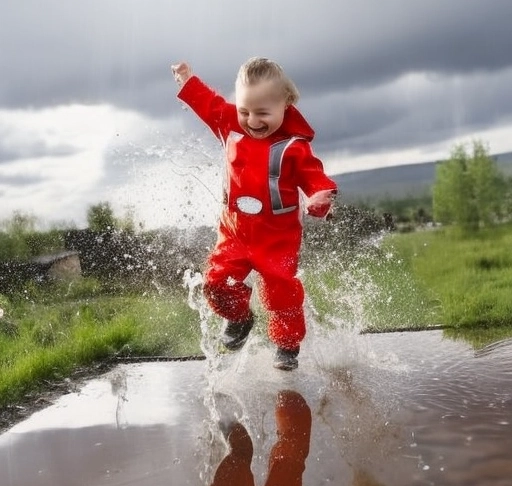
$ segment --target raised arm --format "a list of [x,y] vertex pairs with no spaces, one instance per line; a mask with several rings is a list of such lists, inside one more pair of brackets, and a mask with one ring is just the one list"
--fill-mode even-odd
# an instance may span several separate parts
[[227,101],[199,79],[192,71],[190,67],[187,63],[179,63],[171,66],[176,81],[181,90],[178,93],[178,98],[189,106],[210,128],[216,137],[225,140],[229,132],[238,125],[235,106]]

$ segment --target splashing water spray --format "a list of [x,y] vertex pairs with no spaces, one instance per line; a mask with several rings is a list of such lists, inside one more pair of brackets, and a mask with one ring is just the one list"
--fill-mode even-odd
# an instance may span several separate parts
[[[397,322],[403,322],[409,318],[403,309],[393,307],[392,299],[388,294],[387,284],[380,281],[389,270],[384,265],[376,270],[369,270],[371,266],[381,266],[379,253],[372,255],[373,250],[379,250],[382,234],[361,243],[360,248],[350,251],[349,256],[343,251],[330,253],[329,258],[316,259],[305,263],[303,271],[306,289],[306,308],[309,334],[317,367],[324,372],[341,368],[368,364],[372,357],[372,351],[368,344],[361,336],[369,329],[378,329],[383,319],[387,324],[388,314],[382,312],[383,301]],[[403,275],[401,281],[406,289],[412,290]]]
[[183,283],[184,287],[188,289],[187,301],[189,306],[199,314],[201,334],[200,347],[206,358],[206,371],[205,375],[206,383],[203,393],[203,403],[210,416],[203,423],[205,430],[199,445],[200,449],[199,453],[205,459],[199,463],[203,465],[198,474],[204,484],[210,484],[215,473],[215,465],[219,463],[229,445],[218,440],[222,437],[222,420],[218,402],[224,395],[217,393],[217,386],[221,373],[222,356],[218,351],[218,337],[220,330],[219,320],[209,308],[202,292],[203,284],[203,276],[199,273],[188,269],[184,272]]

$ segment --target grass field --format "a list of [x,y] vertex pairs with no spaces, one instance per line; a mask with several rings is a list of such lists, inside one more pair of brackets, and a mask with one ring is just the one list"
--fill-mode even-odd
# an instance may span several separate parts
[[70,287],[53,286],[45,289],[25,293],[13,302],[0,301],[0,307],[4,309],[4,316],[0,322],[0,407],[21,400],[26,393],[32,392],[47,381],[66,377],[76,368],[88,366],[95,362],[116,356],[165,354],[171,356],[199,354],[200,331],[197,314],[187,304],[185,295],[165,294],[109,296],[99,294],[94,281],[85,280]]
[[511,297],[512,283],[512,226],[505,225],[481,230],[475,234],[463,235],[453,230],[422,231],[413,233],[392,235],[384,241],[383,247],[400,255],[409,272],[420,285],[427,290],[439,304],[438,313],[440,322],[445,325],[457,328],[468,327],[491,327],[512,325],[512,301]]

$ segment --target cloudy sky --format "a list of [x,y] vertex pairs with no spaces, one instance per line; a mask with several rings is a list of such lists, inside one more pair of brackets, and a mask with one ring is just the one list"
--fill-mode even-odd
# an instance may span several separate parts
[[301,90],[299,107],[316,130],[314,148],[330,174],[446,158],[455,143],[465,143],[477,138],[487,142],[492,153],[512,151],[512,2],[508,0],[357,0],[261,0],[254,2],[235,0],[4,0],[0,6],[0,220],[9,219],[15,210],[31,214],[48,224],[84,223],[89,205],[109,200],[119,215],[129,210],[147,227],[174,224],[210,223],[216,213],[221,159],[220,148],[207,130],[175,100],[176,89],[169,67],[172,62],[188,60],[196,73],[230,99],[238,66],[250,56],[262,55],[279,61]]

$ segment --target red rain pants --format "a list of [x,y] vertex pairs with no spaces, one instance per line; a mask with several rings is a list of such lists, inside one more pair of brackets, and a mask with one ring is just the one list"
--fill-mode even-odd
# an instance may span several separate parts
[[210,306],[220,316],[231,321],[240,322],[248,319],[251,315],[250,304],[252,289],[244,282],[251,271],[256,270],[259,275],[258,286],[260,301],[268,312],[268,333],[270,340],[280,347],[286,349],[296,349],[306,334],[303,304],[304,300],[304,291],[301,281],[296,277],[302,234],[302,226],[296,211],[267,219],[263,214],[251,215],[225,209],[221,218],[217,243],[208,260],[205,275],[204,292]]

